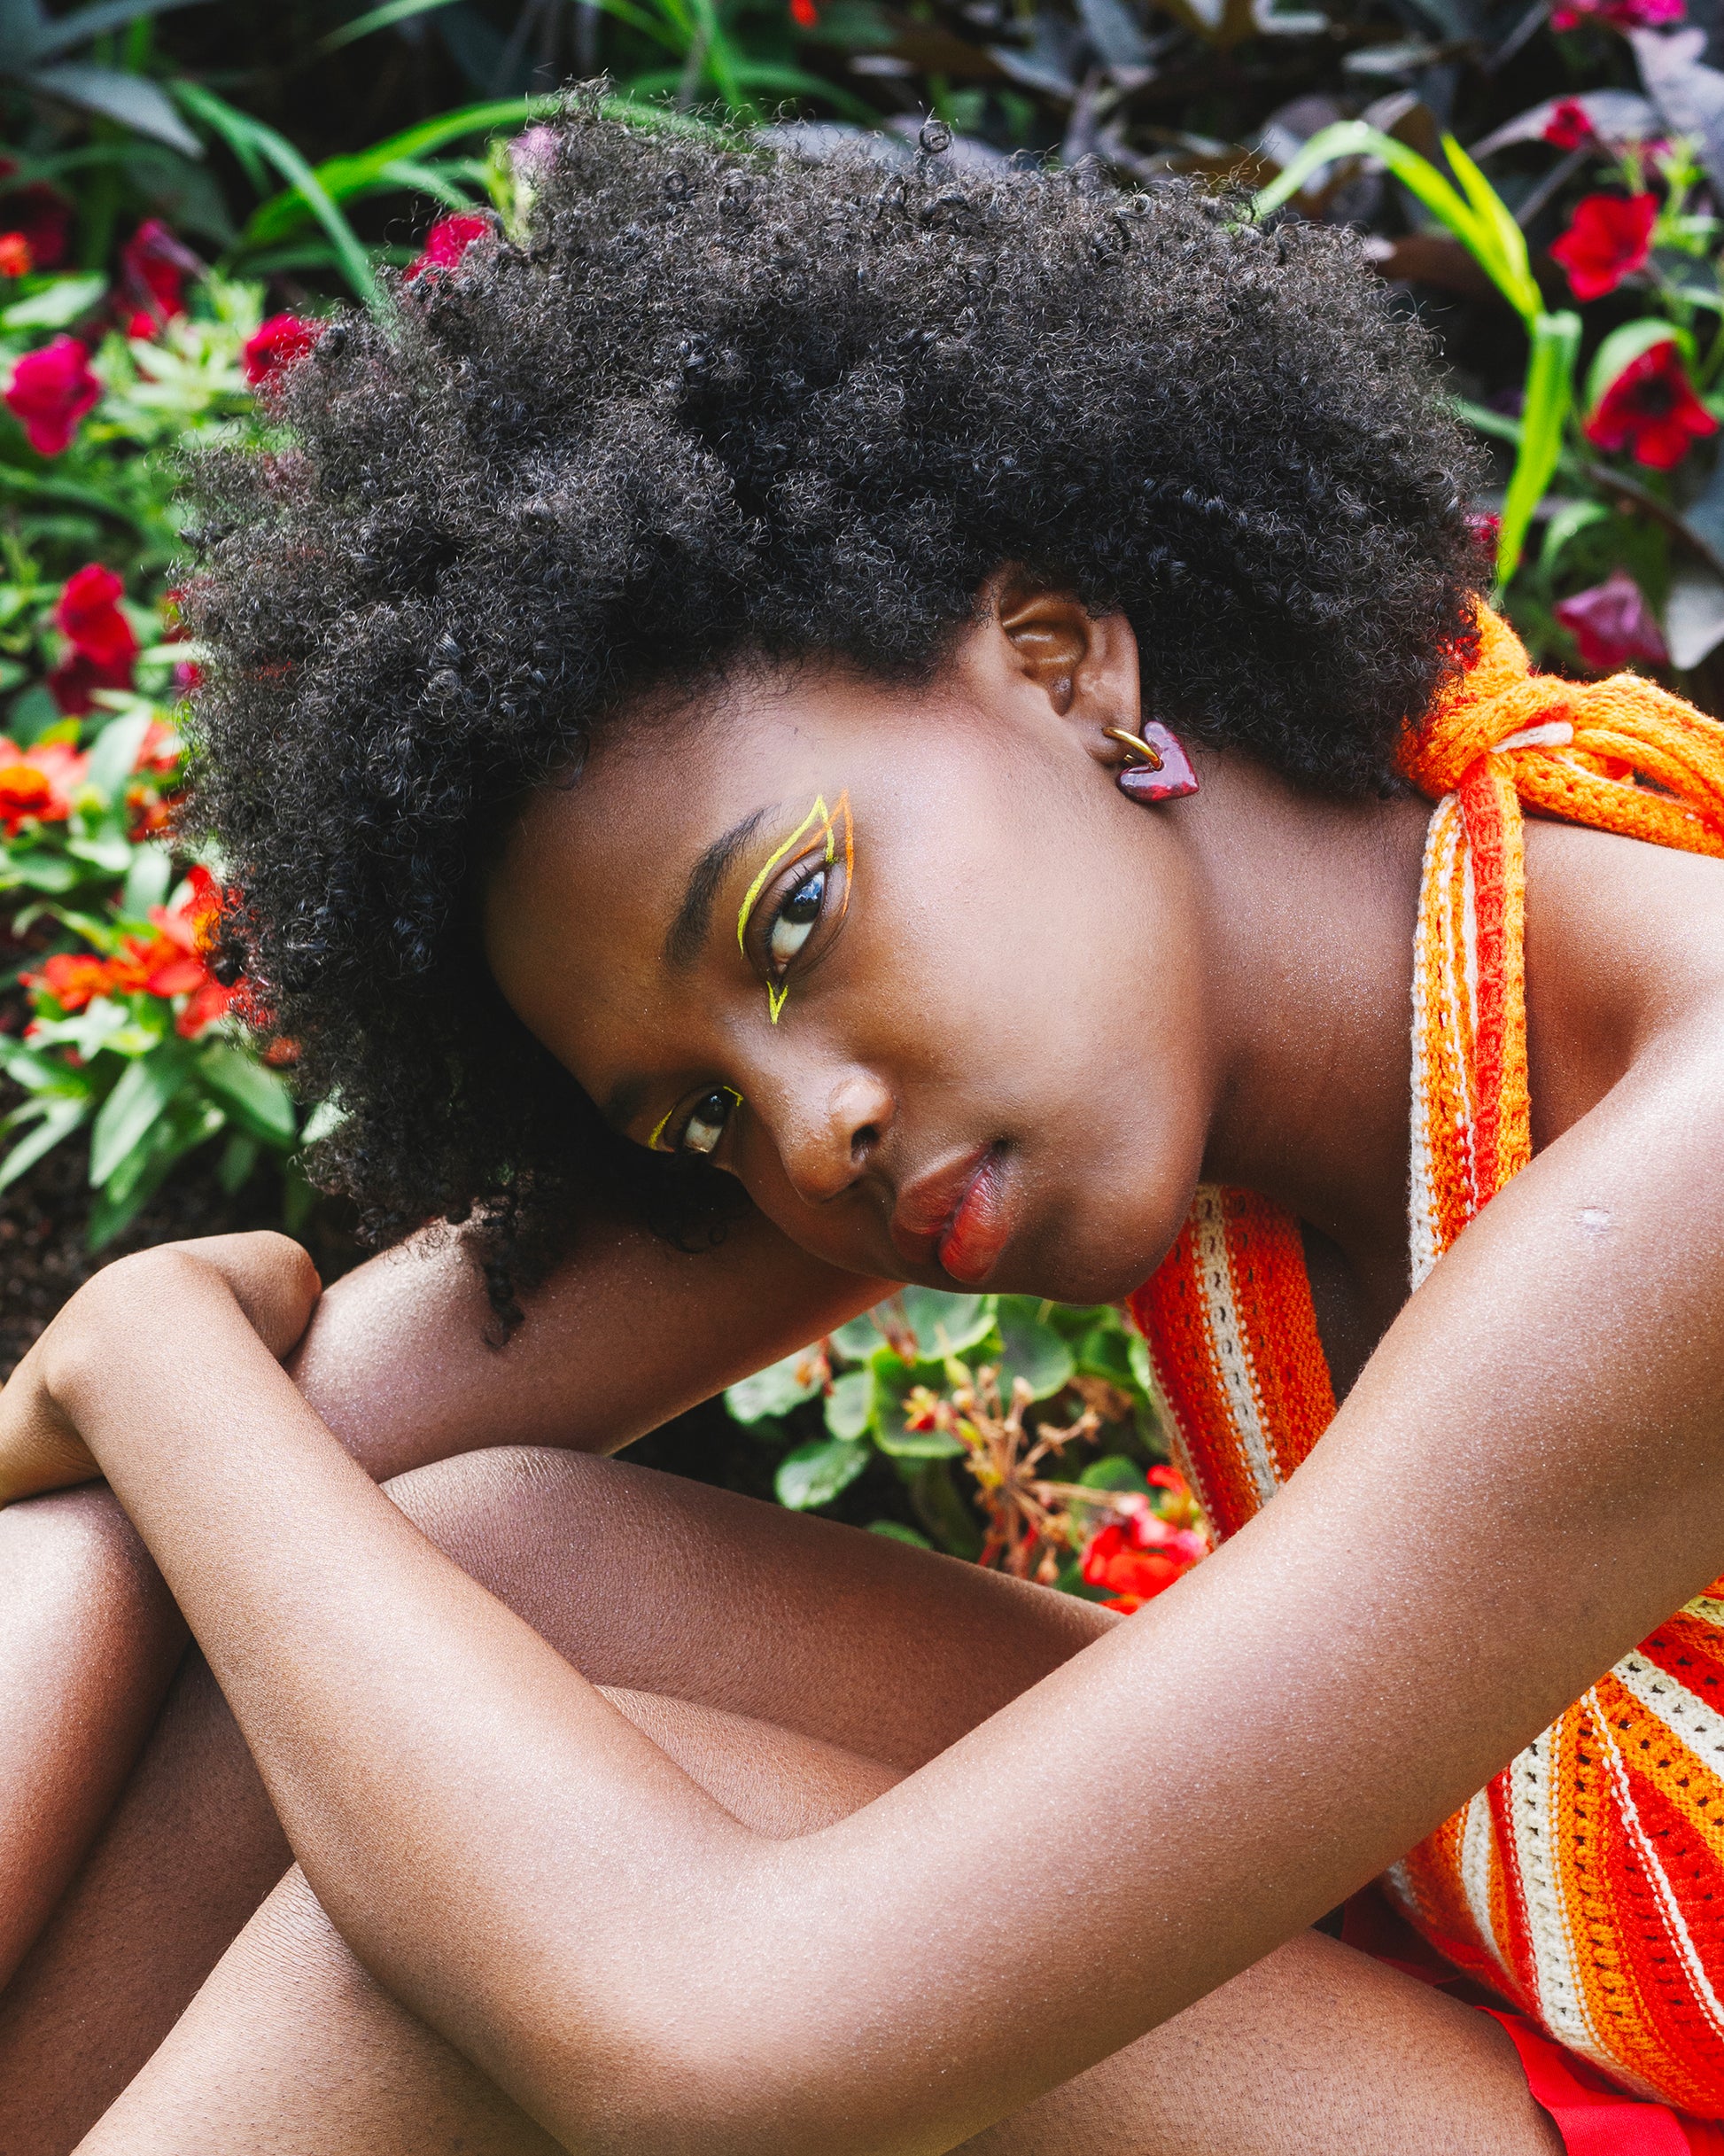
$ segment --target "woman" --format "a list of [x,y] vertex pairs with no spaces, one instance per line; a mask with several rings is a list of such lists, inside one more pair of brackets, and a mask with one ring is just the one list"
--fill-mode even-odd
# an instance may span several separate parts
[[[1334,232],[1255,230],[1183,191],[1124,203],[1075,177],[807,166],[610,128],[584,104],[542,168],[531,233],[419,280],[390,323],[338,326],[289,381],[274,442],[206,479],[202,809],[234,874],[223,931],[260,1024],[345,1112],[330,1158],[380,1234],[417,1230],[421,1260],[377,1260],[323,1298],[290,1245],[249,1237],[128,1259],[79,1295],[0,1397],[0,1524],[13,1594],[4,1875],[6,2149],[490,2151],[1487,2152],[1706,2148],[1724,2098],[1710,1908],[1708,1654],[1724,1325],[1711,1276],[1724,1231],[1724,882],[1718,729],[1649,685],[1542,682],[1476,595],[1466,455],[1405,327]],[[1175,1591],[1127,1620],[946,1560],[592,1458],[910,1281],[1135,1303],[1224,1545]],[[1309,1926],[1385,1869],[1403,1912],[1524,2013],[1511,2027]],[[1608,1788],[1603,1698],[1638,1654],[1678,1705]],[[1409,997],[1414,1005],[1413,1265],[1407,1255]],[[1520,819],[1516,793],[1604,829]]]

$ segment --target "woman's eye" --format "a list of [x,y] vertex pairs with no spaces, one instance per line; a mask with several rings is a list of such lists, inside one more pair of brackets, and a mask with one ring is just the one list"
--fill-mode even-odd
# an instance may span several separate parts
[[727,1089],[717,1088],[696,1102],[683,1127],[680,1145],[682,1151],[705,1155],[714,1151],[721,1139],[736,1096]]
[[768,939],[768,954],[773,971],[780,975],[804,946],[819,917],[826,894],[827,873],[823,867],[804,880],[788,897],[774,916]]

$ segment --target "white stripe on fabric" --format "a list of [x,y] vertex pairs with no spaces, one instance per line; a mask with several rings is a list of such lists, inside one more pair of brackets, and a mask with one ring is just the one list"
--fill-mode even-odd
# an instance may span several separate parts
[[[1411,1137],[1409,1203],[1410,1284],[1416,1289],[1431,1271],[1441,1253],[1438,1239],[1435,1197],[1432,1179],[1431,1103],[1425,1090],[1424,1043],[1429,1012],[1425,958],[1422,945],[1417,952],[1413,978],[1411,1033]],[[1420,915],[1425,916],[1430,891],[1441,874],[1446,834],[1456,804],[1452,794],[1436,806],[1427,829],[1421,874]]]
[[1460,1880],[1467,1906],[1481,1945],[1512,1984],[1514,1978],[1503,1949],[1494,1930],[1491,1895],[1491,1861],[1495,1842],[1495,1828],[1487,1792],[1480,1791],[1469,1801],[1464,1814],[1460,1856]]
[[1703,1594],[1693,1599],[1680,1614],[1690,1616],[1715,1629],[1724,1629],[1724,1600]]
[[1724,1718],[1686,1686],[1637,1652],[1631,1652],[1615,1665],[1611,1674],[1681,1743],[1715,1774],[1724,1776]]
[[1222,1378],[1233,1424],[1262,1506],[1273,1497],[1278,1487],[1249,1359],[1239,1327],[1228,1251],[1224,1216],[1220,1190],[1215,1186],[1201,1186],[1193,1210],[1197,1257],[1214,1357]]
[[1614,2064],[1592,2024],[1579,1975],[1553,1844],[1561,1829],[1555,1798],[1551,1732],[1548,1730],[1512,1760],[1509,1769],[1510,1811],[1534,1966],[1539,2018],[1557,2040],[1598,2064]]
[[1464,1043],[1469,1035],[1476,1046],[1479,1015],[1477,937],[1476,897],[1471,843],[1464,844],[1462,862],[1463,895],[1461,972],[1465,998],[1465,1029],[1462,1028],[1460,1010],[1456,1006],[1453,1051],[1456,1066],[1463,1075],[1464,1120],[1462,1125],[1465,1155],[1465,1175],[1469,1218],[1479,1209],[1479,1164],[1476,1145],[1476,1120],[1479,1105],[1476,1096],[1473,1059],[1464,1054]]
[[[1619,1812],[1654,1888],[1657,1905],[1697,2002],[1719,2034],[1724,2034],[1724,2011],[1681,1912],[1679,1901],[1659,1858],[1657,1847],[1640,1817],[1625,1764],[1606,1713],[1595,1687],[1584,1700],[1609,1757]],[[1639,2086],[1619,2064],[1611,2068],[1621,2078]]]

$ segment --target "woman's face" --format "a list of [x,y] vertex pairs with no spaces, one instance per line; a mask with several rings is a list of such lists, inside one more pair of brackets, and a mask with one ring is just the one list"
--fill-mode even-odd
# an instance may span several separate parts
[[485,946],[502,993],[623,1133],[640,1145],[706,1153],[799,1245],[839,1266],[941,1288],[1006,1289],[1083,1303],[1120,1296],[1145,1276],[1177,1230],[1194,1184],[1214,1098],[1196,902],[1174,807],[1145,809],[1111,782],[1121,754],[1101,729],[1138,720],[1136,647],[1122,619],[1091,621],[1072,601],[1006,594],[927,688],[895,689],[832,667],[756,673],[734,681],[695,717],[656,716],[601,742],[575,785],[539,790],[510,833],[485,897]]

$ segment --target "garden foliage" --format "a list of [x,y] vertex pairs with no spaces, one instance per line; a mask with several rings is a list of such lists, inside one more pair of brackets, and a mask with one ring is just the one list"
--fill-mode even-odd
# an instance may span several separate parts
[[[1494,521],[1500,599],[1542,660],[1585,671],[1647,667],[1716,709],[1724,692],[1724,48],[1712,0],[293,0],[268,12],[209,0],[16,0],[0,20],[0,1191],[58,1144],[87,1148],[96,1240],[111,1239],[182,1160],[213,1156],[229,1187],[276,1174],[290,1212],[310,1196],[292,1164],[314,1107],[246,1044],[244,983],[217,978],[205,930],[221,864],[195,857],[170,828],[183,769],[177,721],[198,659],[175,627],[175,458],[205,438],[251,424],[255,397],[314,344],[333,305],[389,306],[389,270],[452,261],[489,220],[517,218],[556,82],[609,70],[618,112],[654,126],[760,125],[812,153],[863,129],[883,166],[935,153],[971,167],[1026,153],[1087,167],[1096,184],[1140,191],[1182,173],[1231,183],[1243,215],[1302,215],[1354,225],[1370,260],[1437,334],[1460,409],[1499,460],[1479,517]],[[857,1512],[892,1483],[937,1545],[1129,1603],[1177,1576],[1200,1547],[1188,1496],[1162,1460],[1145,1367],[1117,1313],[913,1290],[730,1392],[730,1412],[773,1450],[783,1502]]]

